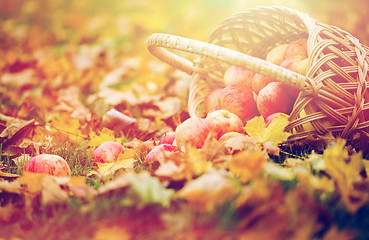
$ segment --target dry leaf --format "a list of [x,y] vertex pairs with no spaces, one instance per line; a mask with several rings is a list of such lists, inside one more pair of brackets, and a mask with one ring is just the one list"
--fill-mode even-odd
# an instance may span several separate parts
[[114,174],[120,170],[132,169],[134,165],[134,163],[138,160],[133,158],[123,159],[119,160],[119,156],[118,159],[118,160],[114,162],[108,163],[97,163],[98,167],[98,174],[105,178],[114,176]]
[[336,143],[332,146],[324,151],[323,156],[324,161],[326,169],[325,170],[334,180],[337,186],[337,190],[340,192],[343,201],[350,212],[355,212],[362,206],[369,201],[369,194],[365,191],[357,191],[354,187],[354,183],[361,179],[361,172],[364,168],[362,161],[361,153],[356,153],[350,156],[349,155],[347,150],[345,147],[346,141],[342,139],[338,139]]
[[237,182],[228,175],[222,172],[209,170],[208,172],[193,180],[188,182],[178,193],[178,196],[186,200],[194,207],[203,210],[208,211],[212,211],[215,207],[220,205],[228,201],[232,201],[239,194],[240,190],[240,186],[238,182]]
[[265,143],[271,141],[277,145],[281,143],[286,141],[288,137],[292,134],[284,131],[285,127],[289,124],[288,116],[283,115],[279,115],[266,127],[263,117],[259,116],[252,119],[248,121],[244,129],[248,135],[256,139],[260,143]]
[[32,193],[39,193],[41,192],[43,187],[42,186],[43,178],[45,175],[38,174],[25,171],[21,174],[23,175],[14,181],[21,183],[19,184],[25,185],[27,190]]
[[244,151],[238,153],[234,155],[232,159],[228,162],[228,166],[231,173],[232,173],[237,177],[243,182],[247,182],[251,180],[262,172],[263,168],[263,166],[266,162],[267,158],[266,158],[264,153],[259,149],[258,150]]
[[65,203],[68,199],[68,195],[66,191],[62,190],[62,189],[55,179],[56,179],[56,177],[48,175],[44,175],[42,179],[42,196],[41,201],[43,205],[48,205],[52,204]]

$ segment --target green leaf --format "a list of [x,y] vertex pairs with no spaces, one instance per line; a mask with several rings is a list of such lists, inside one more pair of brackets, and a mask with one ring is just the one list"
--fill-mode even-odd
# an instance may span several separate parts
[[164,188],[157,178],[153,177],[147,172],[144,172],[139,174],[131,173],[127,173],[124,178],[131,184],[131,188],[139,197],[144,203],[149,204],[155,203],[163,206],[164,207],[169,207],[171,199],[174,193],[174,190]]

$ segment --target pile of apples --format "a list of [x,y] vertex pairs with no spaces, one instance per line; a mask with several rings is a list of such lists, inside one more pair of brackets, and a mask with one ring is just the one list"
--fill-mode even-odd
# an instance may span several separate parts
[[[152,162],[157,161],[162,163],[165,157],[165,153],[180,151],[184,150],[186,145],[191,145],[197,148],[202,148],[210,132],[213,132],[213,136],[220,142],[224,141],[230,137],[240,135],[244,133],[244,127],[248,121],[257,116],[261,115],[265,120],[266,126],[270,123],[274,117],[281,113],[289,114],[298,95],[298,90],[265,76],[237,66],[232,65],[227,68],[223,77],[225,87],[214,89],[209,93],[205,100],[205,108],[207,115],[205,118],[195,117],[190,117],[176,127],[174,132],[169,132],[160,138],[159,143],[146,155],[145,162]],[[287,44],[279,45],[271,50],[267,55],[265,60],[282,67],[306,76],[308,58],[307,49],[307,39],[303,38]],[[59,156],[46,154],[41,154],[28,161],[23,171],[48,174],[58,176],[70,176],[71,172],[67,162]],[[100,162],[104,163],[117,161],[119,154],[124,153],[124,148],[120,143],[114,142],[105,142],[94,150],[91,157],[96,162]]]
[[[224,82],[225,88],[219,88],[212,90],[206,98],[205,103],[205,109],[207,113],[211,112],[217,109],[225,109],[235,114],[240,117],[244,124],[253,117],[260,115],[265,119],[273,113],[282,113],[289,114],[298,95],[299,91],[292,87],[265,76],[237,66],[231,66],[224,72]],[[288,44],[280,45],[272,49],[267,55],[265,60],[279,66],[298,73],[302,75],[306,75],[308,59],[307,48],[307,39],[303,38]]]
[[[292,87],[265,76],[240,67],[231,65],[226,70],[223,78],[225,87],[214,89],[208,94],[205,100],[205,110],[207,114],[206,118],[195,117],[191,117],[187,119],[178,126],[175,131],[175,149],[180,149],[187,144],[200,148],[202,147],[210,131],[215,132],[215,138],[220,141],[232,135],[243,134],[246,123],[256,116],[261,116],[265,119],[266,125],[278,114],[290,114],[299,91]],[[307,38],[302,38],[287,44],[285,44],[274,47],[267,55],[265,60],[267,61],[303,75],[306,75],[308,59],[307,48]]]

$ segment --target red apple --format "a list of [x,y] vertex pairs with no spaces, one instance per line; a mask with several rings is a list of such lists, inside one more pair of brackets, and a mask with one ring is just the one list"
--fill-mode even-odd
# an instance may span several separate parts
[[41,154],[31,158],[25,165],[23,170],[26,171],[36,173],[52,175],[57,176],[69,176],[71,175],[71,171],[69,166],[65,160],[61,157],[57,155],[47,154]]
[[162,144],[170,144],[172,145],[175,139],[175,132],[168,132],[163,135],[162,136],[159,141],[159,145]]
[[272,82],[273,82],[277,81],[273,79],[265,76],[261,74],[255,74],[255,75],[252,80],[252,89],[257,95],[261,89],[262,89],[267,85]]
[[180,148],[188,144],[194,146],[198,148],[202,148],[210,130],[208,121],[202,118],[198,117],[190,117],[180,124],[177,127],[175,131],[175,140],[178,147]]
[[103,143],[92,152],[92,157],[95,161],[96,162],[100,162],[104,163],[113,162],[117,160],[120,153],[124,153],[124,148],[120,143],[112,141],[108,141]]
[[299,64],[302,60],[306,59],[299,55],[295,55],[285,59],[283,61],[280,65],[282,67],[288,69],[292,71],[297,72],[297,71]]
[[209,123],[210,131],[212,131],[216,132],[216,139],[218,139],[224,134],[228,132],[236,132],[243,133],[244,131],[243,127],[244,125],[240,118],[236,115],[226,110],[216,110],[207,115],[206,119]]
[[218,106],[218,98],[219,92],[224,88],[215,88],[206,96],[205,101],[205,109],[206,113],[209,113],[214,107]]
[[178,149],[174,146],[170,144],[165,143],[156,146],[149,152],[145,158],[144,162],[152,162],[157,161],[161,163],[163,162],[165,156],[164,153],[167,152],[172,152],[177,150]]
[[284,44],[275,47],[271,50],[269,52],[266,57],[266,61],[270,62],[277,65],[280,65],[284,59],[284,57],[286,50],[288,46],[288,44]]
[[306,58],[305,59],[299,62],[297,67],[296,72],[300,74],[301,75],[306,76],[307,73],[308,61],[310,59]]
[[[282,62],[281,67],[285,68],[292,71],[296,72],[303,75],[306,75],[306,68],[307,58],[303,59],[303,57],[299,55],[295,55],[286,59]],[[284,87],[287,93],[294,98],[298,98],[297,97],[299,93],[299,90],[295,88],[288,85],[284,84]],[[306,67],[305,68],[305,69],[302,68]]]
[[219,93],[219,103],[220,109],[226,110],[238,116],[244,124],[249,120],[258,115],[259,115],[253,95],[251,88],[244,84],[239,83],[237,84],[233,84],[226,87]]
[[281,112],[287,114],[289,114],[292,109],[295,100],[290,96],[286,92],[283,87],[283,84],[279,82],[271,82],[264,88],[259,92],[257,99],[257,107],[261,115],[265,118],[272,114],[277,112]]
[[264,119],[266,127],[268,127],[271,122],[276,118],[280,116],[288,116],[287,114],[279,112],[275,112],[277,113],[274,113],[268,116]]
[[290,57],[298,55],[302,57],[302,58],[306,58],[308,57],[307,50],[307,40],[306,38],[302,38],[302,39],[297,40],[290,43],[286,50],[284,57],[284,59],[290,58]]
[[244,134],[237,132],[228,132],[224,134],[218,139],[218,142],[223,143],[227,141],[229,139],[235,137],[241,136]]
[[224,74],[224,76],[223,78],[225,86],[229,86],[229,85],[238,83],[242,83],[250,87],[251,87],[251,85],[252,79],[255,74],[255,72],[239,67],[239,66],[232,65],[228,67]]

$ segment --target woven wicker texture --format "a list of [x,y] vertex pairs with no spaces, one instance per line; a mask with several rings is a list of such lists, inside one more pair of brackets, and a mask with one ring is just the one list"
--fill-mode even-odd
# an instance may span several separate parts
[[[193,75],[193,79],[190,86],[188,105],[190,115],[204,117],[206,113],[202,109],[205,97],[214,88],[223,86],[223,74],[229,65],[237,65],[288,84],[301,90],[290,115],[290,123],[285,130],[293,132],[290,140],[305,138],[310,134],[316,134],[323,135],[329,131],[347,139],[353,132],[364,130],[369,127],[369,96],[367,90],[368,64],[368,47],[360,43],[358,39],[340,28],[319,23],[305,14],[295,10],[283,7],[260,7],[246,10],[238,13],[224,20],[211,34],[207,43],[190,39],[164,34],[153,34],[148,41],[148,49],[153,55],[175,67]],[[308,69],[306,77],[264,61],[266,55],[273,47],[293,41],[307,36]],[[174,51],[167,51],[174,49],[197,55],[196,59],[191,61]],[[315,130],[306,131],[303,126],[309,122]],[[305,114],[301,115],[303,109]]]

